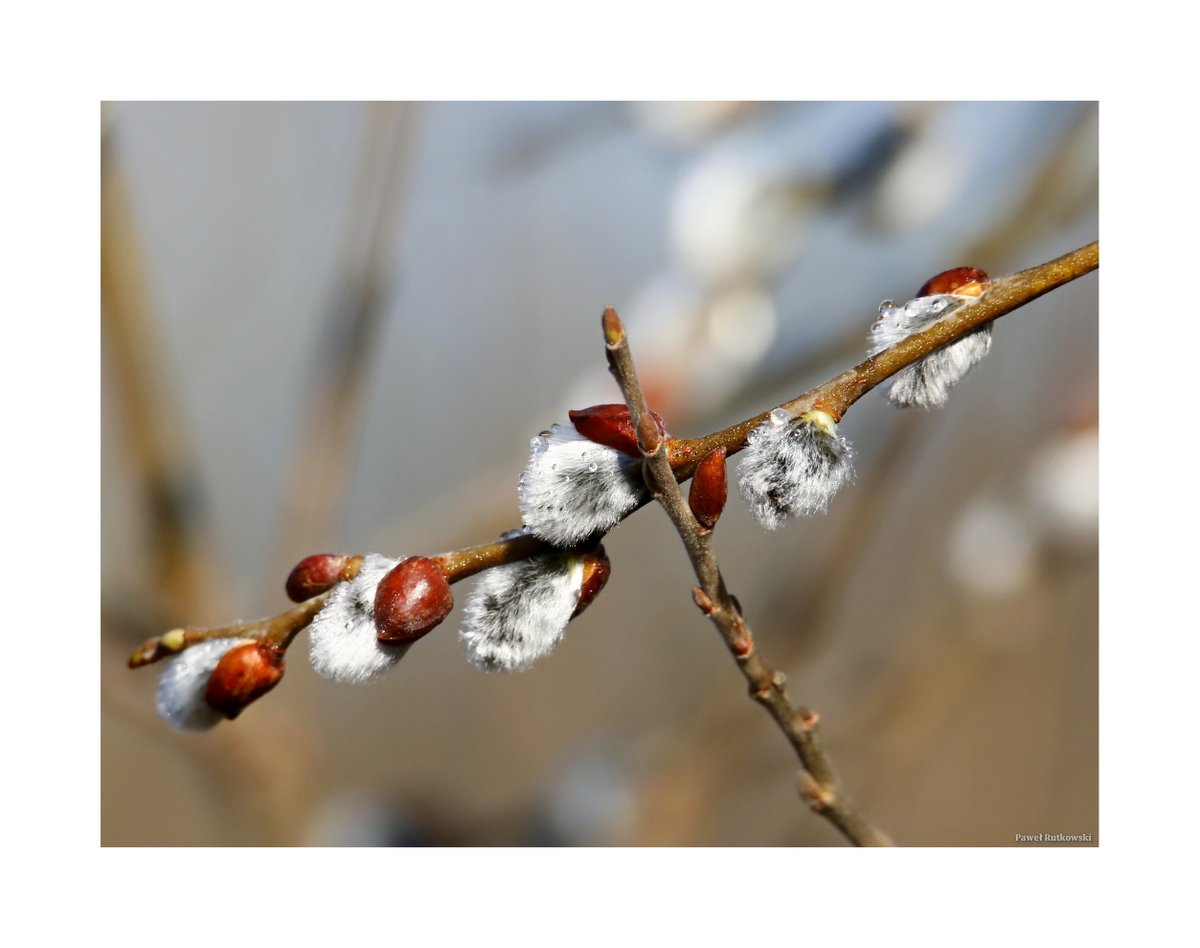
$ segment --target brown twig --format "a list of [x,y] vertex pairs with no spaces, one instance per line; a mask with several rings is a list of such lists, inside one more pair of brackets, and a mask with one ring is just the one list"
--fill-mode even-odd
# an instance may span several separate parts
[[[1096,241],[1053,260],[1006,277],[990,280],[981,296],[957,308],[938,322],[781,405],[794,417],[817,405],[839,420],[853,402],[901,370],[937,349],[1071,281],[1099,267],[1099,245]],[[724,447],[729,455],[745,448],[750,432],[766,421],[771,412],[767,410],[749,419],[704,437],[671,442],[669,455],[671,466],[678,481],[690,477],[700,460],[716,447]]]
[[[710,452],[723,447],[728,455],[745,447],[749,433],[770,416],[768,411],[714,434],[691,440],[667,439],[648,411],[620,320],[612,309],[605,311],[603,325],[610,367],[622,390],[644,460],[644,473],[651,496],[663,505],[679,533],[700,584],[693,589],[694,601],[716,626],[748,684],[751,696],[766,709],[794,749],[801,766],[800,789],[810,806],[856,845],[892,845],[890,838],[871,823],[846,794],[817,733],[818,714],[791,704],[783,674],[772,669],[758,652],[740,606],[727,589],[711,548],[711,529],[698,522],[679,487]],[[846,409],[869,390],[922,357],[1038,297],[1098,267],[1098,241],[1043,265],[989,283],[982,296],[955,309],[943,319],[781,406],[794,416],[816,406],[840,419]],[[255,638],[284,649],[324,606],[334,590],[329,590],[271,618],[210,629],[177,629],[146,642],[129,660],[130,667],[139,667],[177,653],[197,642],[226,637]],[[460,578],[545,551],[550,546],[526,534],[435,557],[448,578]]]
[[711,547],[712,531],[701,525],[694,516],[678,484],[662,439],[642,438],[644,421],[650,418],[625,334],[615,311],[609,309],[604,312],[603,325],[610,368],[621,389],[643,449],[646,481],[653,495],[663,505],[681,537],[700,585],[693,589],[694,602],[715,624],[748,684],[750,693],[770,714],[793,747],[802,766],[801,787],[812,808],[828,820],[855,845],[891,845],[891,840],[862,814],[842,789],[832,763],[817,735],[817,714],[806,709],[793,707],[786,691],[784,676],[771,668],[758,651],[739,604],[726,588]]
[[[334,590],[328,590],[283,612],[267,618],[208,628],[183,627],[145,641],[127,661],[130,668],[142,667],[172,656],[195,644],[219,638],[255,639],[286,649],[298,633],[308,626],[325,605]],[[527,534],[432,557],[451,582],[466,578],[486,569],[520,560],[553,547]],[[361,568],[362,556],[351,556],[341,575],[342,582],[352,580]]]
[[176,629],[145,641],[128,660],[128,668],[139,668],[177,654],[190,646],[206,641],[223,638],[256,639],[285,649],[300,631],[307,627],[324,606],[334,590],[329,590],[272,617],[215,627],[203,628],[188,627]]
[[[866,392],[918,359],[991,321],[1098,267],[1098,241],[1046,263],[990,282],[981,297],[960,307],[938,322],[788,402],[783,405],[795,415],[817,404],[837,417]],[[180,628],[145,642],[128,660],[133,669],[175,654],[194,643],[220,637],[260,638],[285,647],[312,620],[328,598],[328,592],[270,618],[208,629]],[[769,411],[702,438],[661,440],[653,446],[650,470],[669,471],[674,482],[688,480],[706,454],[722,446],[730,455],[744,448],[750,431],[767,419]],[[551,549],[550,545],[526,534],[435,557],[448,577],[459,579]],[[692,537],[680,531],[694,564],[703,565],[702,590],[724,590],[707,542],[709,532],[700,527],[685,504],[681,510],[701,534]],[[606,311],[605,332],[611,358],[624,342],[624,334],[615,312]],[[781,685],[765,689],[770,702],[758,698],[770,708],[779,696],[784,701],[774,713],[778,717],[788,705]],[[758,668],[757,659],[743,664],[743,671],[750,667],[760,685],[770,683],[770,669]],[[658,488],[652,482],[650,491],[666,505],[669,496],[683,497],[676,483],[672,492]],[[635,430],[646,407],[642,399],[638,410],[630,405]],[[644,434],[653,436],[651,425]]]

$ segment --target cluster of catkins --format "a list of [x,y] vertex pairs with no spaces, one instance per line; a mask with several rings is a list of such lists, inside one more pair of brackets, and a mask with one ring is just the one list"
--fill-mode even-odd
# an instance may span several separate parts
[[[524,670],[555,647],[567,625],[602,590],[611,569],[598,539],[648,499],[637,438],[625,405],[602,405],[570,413],[570,424],[553,426],[530,441],[530,459],[517,487],[524,533],[544,541],[551,549],[482,572],[465,605],[460,636],[471,661],[484,670]],[[454,606],[450,585],[461,577],[452,557],[412,557],[396,560],[373,553],[361,558],[320,554],[303,559],[288,578],[287,593],[297,603],[332,591],[309,627],[310,658],[317,673],[340,682],[371,682],[396,664],[414,643],[444,620]],[[824,512],[834,494],[853,478],[852,451],[830,411],[815,407],[794,415],[780,407],[750,433],[738,473],[741,494],[760,523],[773,531],[790,518]],[[170,659],[159,681],[158,710],[168,723],[183,729],[204,729],[236,714],[276,685],[283,674],[283,647],[252,640],[226,638],[200,642]],[[965,266],[936,276],[903,308],[885,302],[871,333],[873,354],[923,329],[981,292],[987,274]],[[895,405],[929,407],[944,404],[948,390],[982,359],[990,344],[990,324],[923,358],[895,375],[889,395]],[[725,503],[725,450],[717,448],[696,469],[689,501],[701,526],[712,528]],[[662,418],[653,416],[663,437]]]

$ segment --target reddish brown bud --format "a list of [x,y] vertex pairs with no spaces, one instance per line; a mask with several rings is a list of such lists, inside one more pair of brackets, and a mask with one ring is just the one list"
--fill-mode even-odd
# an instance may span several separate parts
[[283,652],[259,642],[246,642],[232,648],[222,656],[209,678],[205,692],[205,699],[208,705],[228,719],[233,720],[250,704],[274,688],[284,674]]
[[620,345],[624,338],[624,332],[622,323],[614,308],[608,307],[602,313],[602,325],[606,343],[611,349]]
[[974,297],[980,296],[989,278],[987,273],[980,269],[966,266],[962,266],[944,271],[930,278],[917,292],[917,297],[941,294],[951,294]]
[[374,619],[378,641],[390,643],[411,643],[422,637],[443,621],[453,607],[453,596],[445,575],[434,560],[424,557],[412,557],[401,562],[386,574],[377,587],[374,606]]
[[611,571],[610,562],[604,550],[603,546],[599,546],[595,551],[584,555],[584,573],[578,603],[571,617],[572,619],[579,615],[592,602],[605,586],[609,578]]
[[697,467],[692,480],[688,499],[690,507],[699,524],[708,529],[712,529],[721,515],[727,500],[726,448],[718,447],[706,455]]
[[[624,404],[603,404],[580,410],[570,410],[568,414],[571,422],[580,434],[592,441],[633,456],[641,455],[628,407]],[[661,417],[652,410],[650,413],[659,426],[665,431]]]
[[289,598],[296,602],[302,602],[330,589],[340,581],[342,570],[346,567],[349,557],[331,554],[314,554],[303,559],[293,568],[286,581],[286,591]]

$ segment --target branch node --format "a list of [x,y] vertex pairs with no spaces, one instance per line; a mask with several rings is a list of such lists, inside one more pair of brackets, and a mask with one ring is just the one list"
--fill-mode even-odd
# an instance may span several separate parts
[[799,788],[801,795],[815,812],[820,812],[830,809],[836,798],[835,793],[821,783],[808,771],[803,769],[798,773]]
[[660,449],[663,441],[661,429],[657,421],[650,412],[646,411],[641,414],[637,423],[637,442],[639,449],[644,456],[651,456],[656,454]]
[[712,600],[704,590],[699,586],[694,586],[692,593],[694,602],[706,616],[711,616],[716,608]]

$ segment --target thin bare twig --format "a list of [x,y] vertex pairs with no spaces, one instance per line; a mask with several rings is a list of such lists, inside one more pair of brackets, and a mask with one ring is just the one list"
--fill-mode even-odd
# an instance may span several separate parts
[[751,696],[766,709],[791,744],[803,768],[801,775],[802,789],[814,811],[825,817],[853,844],[863,846],[891,846],[891,840],[864,815],[844,792],[832,763],[817,734],[818,715],[806,708],[793,706],[787,694],[783,674],[772,669],[758,651],[738,603],[727,590],[711,547],[712,531],[698,523],[679,487],[662,438],[643,437],[644,419],[650,418],[626,337],[616,312],[610,309],[604,313],[604,327],[609,365],[626,401],[643,450],[647,484],[655,498],[663,505],[682,539],[700,585],[693,589],[694,601],[718,629],[748,684]]

